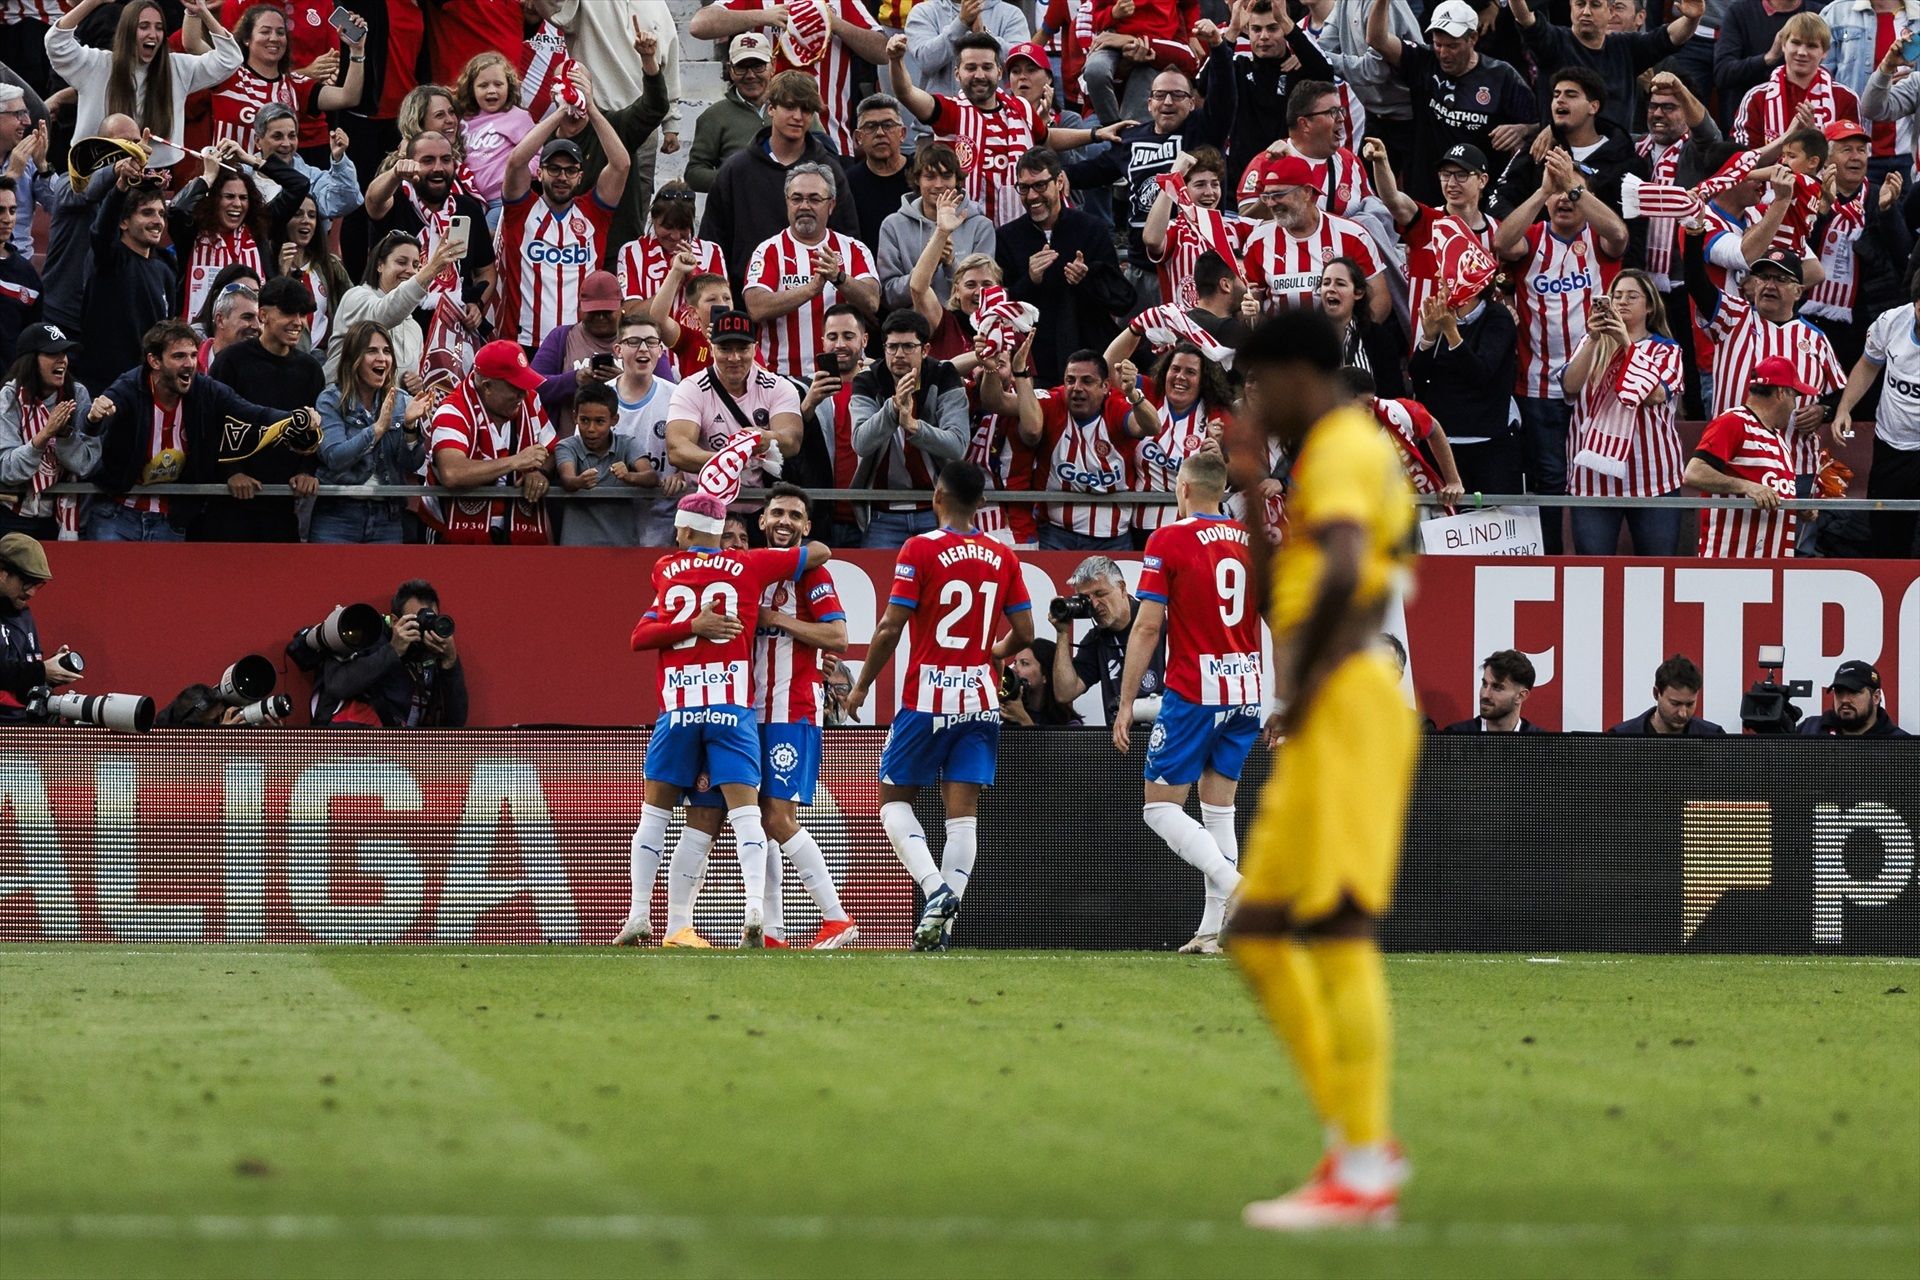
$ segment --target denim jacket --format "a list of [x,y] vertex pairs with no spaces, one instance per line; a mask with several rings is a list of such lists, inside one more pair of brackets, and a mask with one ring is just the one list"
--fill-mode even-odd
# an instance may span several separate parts
[[[1870,0],[1835,0],[1820,12],[1832,30],[1833,43],[1824,65],[1837,82],[1863,97],[1877,62],[1874,52],[1877,29],[1877,17]],[[1901,29],[1920,28],[1920,0],[1905,0],[1903,12],[1895,12],[1896,40]]]
[[[417,483],[426,454],[425,423],[421,435],[409,441],[401,424],[410,398],[403,392],[396,397],[390,429],[376,443],[373,432],[374,411],[361,403],[358,396],[345,403],[338,385],[329,385],[317,402],[322,421],[322,437],[317,478],[322,485],[347,485],[371,483],[386,485]],[[384,500],[397,509],[405,503],[401,499]]]

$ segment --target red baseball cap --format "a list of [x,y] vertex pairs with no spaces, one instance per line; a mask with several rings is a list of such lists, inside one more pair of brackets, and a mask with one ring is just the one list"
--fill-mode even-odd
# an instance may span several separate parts
[[1037,68],[1050,72],[1052,68],[1051,60],[1042,45],[1031,41],[1014,45],[1007,54],[1005,63],[1009,68],[1014,60],[1024,58],[1033,63]]
[[1851,120],[1837,120],[1825,125],[1823,131],[1826,139],[1830,143],[1852,138],[1871,139],[1871,133],[1856,122]]
[[1297,154],[1287,153],[1267,157],[1259,185],[1261,191],[1279,187],[1306,186],[1311,187],[1317,185],[1311,164]]
[[1799,376],[1792,362],[1783,357],[1776,356],[1761,360],[1754,367],[1748,379],[1748,387],[1773,387],[1790,389],[1801,395],[1818,395],[1818,391],[1804,382]]
[[477,377],[505,381],[524,392],[532,392],[540,388],[544,380],[540,374],[532,370],[524,351],[518,344],[505,340],[495,340],[484,345],[474,354],[473,369]]
[[604,270],[590,272],[581,284],[578,309],[580,313],[619,311],[623,301],[618,277]]

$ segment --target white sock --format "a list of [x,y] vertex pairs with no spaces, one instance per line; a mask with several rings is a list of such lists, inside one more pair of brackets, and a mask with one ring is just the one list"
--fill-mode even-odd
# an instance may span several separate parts
[[902,800],[882,804],[880,812],[882,823],[895,852],[910,876],[924,893],[930,896],[942,886],[942,879],[928,848],[924,831],[910,804]]
[[782,852],[794,867],[801,882],[811,896],[824,921],[841,921],[849,918],[842,906],[823,853],[815,840],[806,829],[800,828],[792,838],[782,843]]
[[783,917],[784,902],[783,893],[784,869],[782,863],[783,846],[770,838],[766,842],[764,930],[767,936],[779,941],[785,941]]
[[964,895],[977,854],[977,817],[947,818],[945,825],[946,836],[941,865],[942,878],[957,897]]
[[683,830],[672,852],[669,869],[667,932],[669,936],[692,925],[694,908],[705,871],[713,839],[708,833],[689,827]]
[[[1203,801],[1200,806],[1203,826],[1223,856],[1235,868],[1234,885],[1238,884],[1238,843],[1235,825],[1235,807],[1209,805]],[[1204,910],[1199,932],[1218,934],[1223,928],[1228,894],[1218,892],[1210,880],[1207,888]]]
[[630,841],[630,870],[631,876],[630,915],[643,915],[649,912],[654,887],[665,844],[665,834],[671,815],[670,810],[643,804],[642,817]]
[[1378,1195],[1392,1189],[1396,1181],[1394,1163],[1387,1143],[1341,1147],[1337,1154],[1337,1169],[1341,1182],[1364,1194]]
[[759,909],[764,917],[767,864],[767,842],[757,806],[749,805],[729,810],[726,816],[735,836],[747,910]]
[[1238,873],[1221,852],[1211,835],[1179,806],[1164,801],[1143,805],[1143,819],[1178,857],[1200,870],[1213,890],[1224,895],[1238,883]]

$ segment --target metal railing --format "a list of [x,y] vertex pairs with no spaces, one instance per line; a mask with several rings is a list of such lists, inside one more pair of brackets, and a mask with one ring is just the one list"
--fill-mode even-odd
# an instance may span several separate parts
[[[1746,498],[1703,496],[1623,497],[1471,493],[1451,504],[1436,495],[1415,495],[1418,506],[1437,508],[1452,505],[1466,511],[1511,506],[1554,508],[1612,508],[1751,509],[1753,503]],[[517,488],[456,489],[434,485],[320,485],[319,497],[366,500],[400,498],[502,499],[517,495]],[[994,490],[989,501],[1017,504],[1056,504],[1098,506],[1172,506],[1176,498],[1169,492],[1076,493],[1032,490]],[[136,486],[121,495],[83,482],[63,482],[49,487],[45,493],[102,496],[209,497],[230,496],[226,485],[173,483]],[[1920,499],[1847,498],[1783,499],[1782,508],[1797,511],[1920,512]],[[883,489],[810,489],[812,500],[870,503],[927,502],[932,491]],[[548,501],[642,501],[657,497],[655,490],[623,485],[609,485],[581,491],[568,491],[555,484],[547,492]],[[742,500],[765,499],[768,491],[760,487],[741,490]]]

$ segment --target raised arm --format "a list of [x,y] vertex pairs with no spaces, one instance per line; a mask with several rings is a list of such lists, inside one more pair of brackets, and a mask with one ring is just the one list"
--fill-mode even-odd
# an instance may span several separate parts
[[[502,199],[507,202],[516,202],[528,194],[533,184],[533,176],[529,165],[565,120],[565,111],[556,104],[546,116],[541,120],[512,148],[506,161],[502,185]],[[369,193],[369,207],[373,199],[371,187]]]
[[922,123],[930,123],[938,113],[939,105],[935,96],[914,84],[905,63],[907,48],[907,36],[893,36],[886,44],[885,51],[893,94]]
[[1377,195],[1392,217],[1397,228],[1403,228],[1411,224],[1418,216],[1418,203],[1398,187],[1384,142],[1377,138],[1369,137],[1362,142],[1362,158],[1368,163]]
[[1380,55],[1391,67],[1399,68],[1404,48],[1403,42],[1392,30],[1390,19],[1391,0],[1372,0],[1368,10],[1366,25],[1366,38],[1369,47]]

